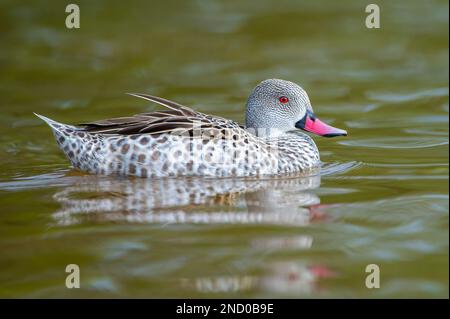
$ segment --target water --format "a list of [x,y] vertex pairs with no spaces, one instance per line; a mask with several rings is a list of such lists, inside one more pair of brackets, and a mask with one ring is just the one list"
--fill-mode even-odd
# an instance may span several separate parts
[[[364,3],[357,1],[289,1],[246,3],[239,1],[179,1],[147,2],[77,1],[81,9],[81,29],[66,30],[64,4],[41,1],[29,3],[2,0],[0,14],[0,109],[0,297],[296,297],[301,298],[346,297],[387,298],[422,297],[448,297],[448,193],[448,5],[447,1],[377,1],[381,8],[381,30],[369,30],[364,27]],[[348,138],[316,139],[324,165],[321,176],[305,178],[245,179],[208,179],[190,178],[151,180],[88,176],[71,169],[54,141],[48,127],[31,114],[37,112],[68,124],[153,110],[157,107],[123,93],[142,92],[166,97],[199,110],[243,122],[244,100],[258,82],[271,76],[296,81],[308,91],[318,117],[349,132]],[[65,289],[65,266],[74,263],[81,267],[81,289]],[[366,265],[378,264],[381,271],[381,289],[365,288]]]

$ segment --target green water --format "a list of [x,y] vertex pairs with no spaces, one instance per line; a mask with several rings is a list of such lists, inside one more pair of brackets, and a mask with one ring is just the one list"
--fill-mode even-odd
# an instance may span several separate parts
[[[448,124],[449,102],[448,77],[448,1],[377,1],[381,8],[381,30],[365,28],[365,1],[165,1],[77,1],[81,10],[81,29],[65,29],[64,1],[0,1],[0,297],[238,297],[359,298],[448,297],[449,208],[448,203]],[[48,127],[31,114],[36,112],[66,123],[75,123],[154,110],[156,106],[123,94],[127,92],[142,92],[165,97],[206,112],[243,122],[244,103],[250,91],[260,80],[275,77],[297,82],[308,91],[316,114],[326,122],[349,131],[348,138],[316,139],[324,165],[321,177],[251,180],[233,179],[178,179],[160,180],[122,179],[84,175],[71,169],[56,144]],[[365,287],[365,266],[376,263],[380,268],[381,288],[372,290]],[[66,289],[66,264],[78,264],[81,272],[81,289]]]

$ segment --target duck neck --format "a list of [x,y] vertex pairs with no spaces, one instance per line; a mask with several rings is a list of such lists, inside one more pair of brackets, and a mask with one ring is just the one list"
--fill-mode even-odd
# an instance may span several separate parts
[[257,128],[251,127],[246,127],[246,130],[252,134],[261,138],[274,138],[279,137],[285,134],[286,134],[286,132],[282,130],[275,128],[269,128],[261,127]]

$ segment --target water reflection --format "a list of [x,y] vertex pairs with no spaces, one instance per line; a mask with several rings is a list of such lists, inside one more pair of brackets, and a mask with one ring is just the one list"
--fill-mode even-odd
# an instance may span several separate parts
[[57,191],[53,196],[56,201],[61,204],[61,208],[52,215],[59,225],[70,225],[82,222],[83,218],[92,221],[121,221],[137,223],[165,223],[224,224],[270,224],[299,226],[308,224],[321,201],[314,192],[308,191],[320,187],[320,175],[306,177],[263,179],[214,179],[210,178],[148,179],[123,179],[89,176],[81,176],[74,184]]
[[287,296],[310,295],[324,290],[319,284],[320,278],[329,278],[335,276],[335,273],[326,266],[318,265],[310,266],[302,263],[291,261],[275,262],[264,267],[263,275],[257,276],[231,276],[203,277],[192,279],[183,278],[180,282],[182,288],[196,291],[204,294],[215,293],[242,293],[256,291],[263,293],[269,293],[272,295]]
[[[80,176],[73,178],[75,182],[57,191],[53,197],[62,207],[52,214],[57,225],[71,225],[80,223],[105,222],[145,223],[158,224],[226,224],[273,225],[295,227],[308,225],[315,220],[323,217],[319,198],[313,190],[320,186],[320,175],[306,177],[299,177],[260,179],[214,179],[210,178],[148,179],[122,179],[93,176]],[[224,273],[220,272],[210,276],[192,278],[182,276],[177,279],[181,289],[203,293],[241,293],[250,292],[295,295],[317,293],[317,280],[333,273],[324,266],[311,265],[294,259],[282,261],[264,262],[262,258],[255,266],[257,271],[245,272]],[[248,243],[249,250],[263,256],[273,252],[309,250],[313,244],[313,236],[296,232],[294,235],[275,235],[253,238]]]

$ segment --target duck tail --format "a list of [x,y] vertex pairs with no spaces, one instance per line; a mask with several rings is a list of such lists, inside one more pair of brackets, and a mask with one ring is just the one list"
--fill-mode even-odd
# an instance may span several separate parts
[[38,117],[48,124],[51,128],[54,136],[58,145],[74,167],[81,168],[86,171],[95,172],[88,164],[92,161],[93,162],[98,160],[97,155],[93,151],[87,152],[85,145],[89,144],[90,140],[90,135],[85,132],[84,133],[82,128],[78,128],[74,126],[61,123],[55,121],[39,114],[33,113]]
[[76,132],[80,130],[74,126],[61,123],[55,121],[42,115],[35,113],[34,114],[41,119],[47,124],[51,127],[52,130],[59,147],[63,149],[66,143],[72,140],[77,139]]
[[76,129],[75,128],[75,127],[57,122],[51,119],[39,114],[35,113],[32,113],[36,116],[45,122],[55,131],[61,131],[61,129],[66,128]]

